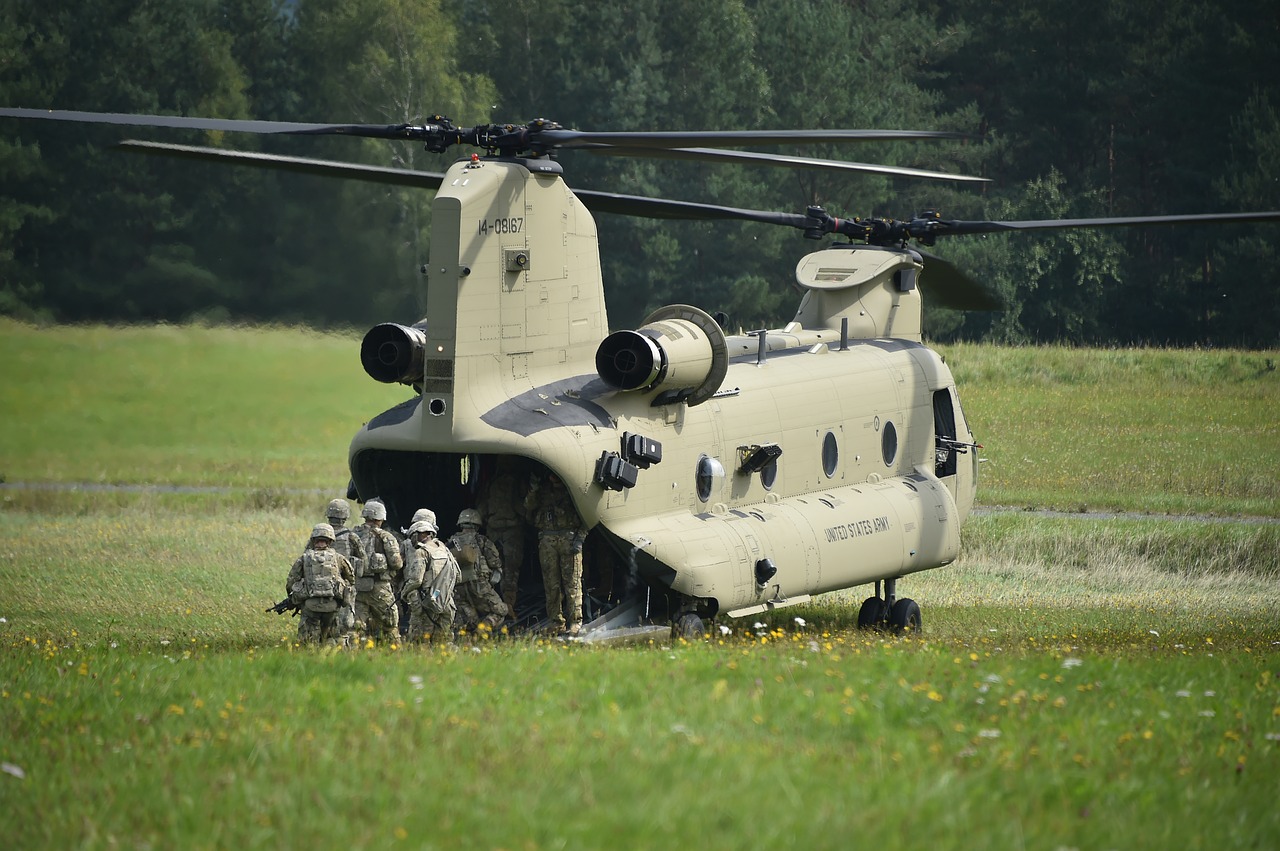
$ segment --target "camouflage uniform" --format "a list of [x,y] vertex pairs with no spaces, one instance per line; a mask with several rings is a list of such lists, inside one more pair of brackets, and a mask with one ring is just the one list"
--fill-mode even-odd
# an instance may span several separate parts
[[[299,605],[298,641],[302,643],[336,642],[341,636],[339,617],[340,610],[353,598],[355,577],[350,561],[330,547],[334,534],[329,524],[319,524],[312,530],[311,545],[293,564],[286,581],[286,590],[292,600]],[[326,542],[323,547],[317,545],[318,538]]]
[[435,523],[420,521],[411,526],[411,536],[416,538],[411,554],[411,562],[406,569],[402,595],[410,607],[410,623],[407,637],[409,641],[425,640],[434,644],[452,641],[452,625],[456,610],[454,591],[460,572],[457,562],[444,544],[434,537]]
[[[335,538],[332,549],[349,559],[358,581],[364,567],[364,548],[359,538],[352,529],[346,527],[345,522],[350,516],[350,507],[344,499],[335,499],[330,501],[326,511],[328,522],[333,527]],[[353,637],[357,628],[362,626],[356,610],[356,605],[343,607],[339,614],[339,625],[342,632]]]
[[367,521],[355,530],[365,554],[364,568],[356,581],[356,617],[364,626],[366,634],[377,639],[399,636],[399,611],[397,607],[394,584],[403,565],[399,543],[391,533],[380,526],[379,522],[386,519],[385,507],[371,499],[362,512]]
[[538,550],[543,576],[548,618],[555,629],[576,634],[582,629],[582,583],[583,571],[582,550],[587,532],[563,483],[557,476],[551,475],[545,484],[533,481],[523,503],[538,528]]
[[[401,587],[403,583],[403,570],[400,575],[395,578],[394,582],[400,619],[400,632],[403,637],[408,633],[410,618],[410,607],[405,601],[401,593]],[[403,565],[406,569],[411,563],[414,552],[414,546],[407,529],[402,529],[406,536],[399,541],[400,551]],[[411,521],[410,526],[422,520],[427,520],[438,529],[435,513],[431,509],[421,508],[414,512]]]
[[455,594],[461,625],[470,628],[483,623],[491,630],[497,630],[503,622],[509,610],[497,593],[491,581],[494,572],[503,570],[501,558],[494,544],[478,531],[480,516],[475,509],[465,509],[459,517],[459,531],[449,538],[447,545],[457,560],[461,571],[460,578]]
[[523,564],[526,527],[523,516],[523,500],[527,481],[513,469],[513,463],[500,458],[498,471],[480,497],[477,506],[485,519],[488,537],[496,544],[502,559],[501,595],[511,614],[515,615],[520,572]]

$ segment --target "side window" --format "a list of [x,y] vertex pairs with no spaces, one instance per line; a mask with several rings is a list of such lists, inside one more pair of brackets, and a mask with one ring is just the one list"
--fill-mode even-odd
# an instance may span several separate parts
[[771,490],[776,481],[778,470],[778,460],[774,459],[760,471],[761,481],[766,490]]
[[896,457],[898,446],[898,441],[896,432],[896,428],[891,421],[886,421],[882,431],[882,451],[884,462],[887,466],[892,466]]
[[723,466],[718,460],[706,455],[702,455],[698,462],[695,479],[698,498],[702,502],[707,502],[715,491],[718,491],[725,475]]
[[837,440],[834,432],[828,432],[824,438],[822,450],[822,464],[825,475],[829,478],[834,476],[838,466],[839,458],[839,453]]

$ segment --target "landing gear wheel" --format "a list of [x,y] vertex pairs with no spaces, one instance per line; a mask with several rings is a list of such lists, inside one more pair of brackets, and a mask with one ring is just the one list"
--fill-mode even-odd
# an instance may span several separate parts
[[894,634],[898,635],[906,633],[919,634],[922,628],[921,610],[914,600],[907,598],[901,598],[894,603],[889,615],[889,630]]
[[676,618],[672,625],[672,633],[674,638],[683,638],[687,640],[695,640],[703,638],[706,634],[706,627],[700,616],[692,612],[686,612]]
[[859,612],[857,625],[859,629],[868,630],[878,630],[883,629],[888,619],[889,613],[884,600],[879,597],[870,597],[864,601]]

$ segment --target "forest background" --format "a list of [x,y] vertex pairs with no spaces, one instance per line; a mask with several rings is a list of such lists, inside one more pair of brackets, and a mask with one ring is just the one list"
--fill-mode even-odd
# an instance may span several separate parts
[[[784,153],[946,170],[992,178],[979,188],[941,182],[565,154],[570,186],[796,213],[818,203],[835,215],[906,217],[930,208],[947,218],[1032,219],[1280,209],[1280,15],[1273,4],[1230,4],[1215,0],[1052,0],[1036,4],[879,0],[634,0],[602,4],[564,0],[187,0],[169,3],[132,0],[0,0],[0,106],[344,123],[415,123],[439,112],[464,125],[548,118],[581,130],[864,128],[955,130],[971,135],[967,141],[775,148]],[[351,139],[287,139],[0,120],[0,313],[34,321],[283,321],[335,328],[416,319],[424,312],[431,192],[128,155],[111,149],[112,142],[137,137],[441,171],[453,160],[403,144]],[[1141,228],[955,238],[934,249],[999,292],[1010,307],[1000,314],[928,312],[928,334],[935,340],[1272,347],[1280,343],[1280,305],[1274,227]],[[652,308],[680,302],[728,312],[735,327],[777,326],[793,314],[793,264],[811,248],[795,231],[753,224],[672,222],[600,215],[601,254],[612,327],[635,327]]]

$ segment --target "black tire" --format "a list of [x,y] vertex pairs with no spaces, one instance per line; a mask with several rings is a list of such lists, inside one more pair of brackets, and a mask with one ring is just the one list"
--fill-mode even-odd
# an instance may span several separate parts
[[676,618],[672,625],[672,633],[674,638],[683,638],[687,640],[699,640],[706,636],[706,627],[700,616],[692,612],[686,612]]
[[922,629],[922,621],[921,610],[914,600],[903,598],[896,601],[892,608],[889,618],[889,628],[891,632],[898,635],[906,633],[919,634]]
[[884,628],[888,615],[884,600],[878,597],[870,597],[865,600],[861,607],[858,618],[858,628],[865,630],[879,630]]

